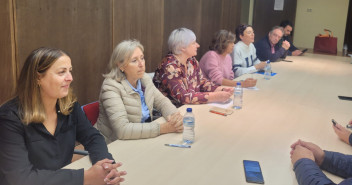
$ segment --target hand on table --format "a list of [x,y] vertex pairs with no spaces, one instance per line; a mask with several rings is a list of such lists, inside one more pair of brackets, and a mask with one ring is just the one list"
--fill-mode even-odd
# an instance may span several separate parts
[[[336,134],[340,139],[341,140],[348,144],[350,144],[349,141],[349,137],[351,134],[351,132],[349,131],[344,127],[337,123],[335,127],[333,124],[333,128]],[[352,121],[351,120],[349,124],[351,124]]]
[[220,86],[222,87],[222,91],[228,92],[232,94],[234,93],[234,88],[232,87]]
[[84,172],[84,185],[94,185],[113,184],[118,185],[125,180],[121,177],[125,175],[127,175],[126,171],[119,171],[116,169],[122,165],[122,163],[117,163],[113,164],[114,161],[112,160],[107,159],[103,159],[94,164],[92,167]]
[[232,90],[227,89],[223,91],[218,91],[209,93],[209,97],[208,101],[211,102],[225,102],[229,100],[231,96],[232,94],[233,96],[233,88],[231,88]]
[[[318,146],[313,143],[309,142],[301,141],[303,140],[299,140],[297,141],[291,145],[291,150],[290,155],[291,153],[291,158],[292,164],[301,158],[307,158],[311,159],[316,162],[319,166],[321,165],[324,159],[325,155],[324,151]],[[313,157],[314,158],[311,158],[310,153],[306,151],[306,149],[308,150],[312,153]],[[299,149],[298,151],[294,151],[297,149]],[[302,147],[305,148],[305,149],[302,149]]]
[[168,121],[160,125],[160,132],[161,134],[177,132],[183,132],[183,117],[179,112],[173,113],[175,114],[170,115],[165,119]]
[[248,78],[243,81],[242,82],[241,86],[245,88],[248,87],[254,87],[256,85],[257,81],[257,80],[252,78]]
[[176,130],[176,132],[183,132],[183,116],[179,113],[181,112],[177,112],[173,114],[168,116],[167,119],[167,120]]
[[297,145],[294,150],[291,151],[291,163],[294,165],[299,159],[306,158],[310,159],[314,161],[315,161],[315,159],[313,153],[308,149],[300,145]]
[[296,50],[292,52],[292,56],[297,56],[302,54],[302,51],[301,51],[297,49],[298,50]]
[[261,70],[265,68],[266,66],[266,62],[264,61],[262,62],[261,62],[255,65],[255,67],[257,70]]

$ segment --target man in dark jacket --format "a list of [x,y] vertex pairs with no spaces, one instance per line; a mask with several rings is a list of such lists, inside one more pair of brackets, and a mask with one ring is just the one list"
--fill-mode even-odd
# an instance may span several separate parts
[[291,44],[287,41],[283,41],[280,47],[278,44],[284,33],[283,28],[275,25],[266,37],[260,40],[254,44],[256,49],[256,54],[260,61],[265,61],[269,60],[274,63],[277,59],[281,58],[285,58],[287,54],[287,50],[289,49],[290,45]]
[[279,44],[280,46],[282,42],[286,40],[287,41],[290,43],[290,46],[287,53],[288,55],[297,56],[302,54],[302,51],[300,50],[296,47],[293,44],[291,37],[290,38],[293,28],[292,23],[290,21],[286,20],[284,21],[282,21],[280,25],[284,30],[284,34],[280,41],[279,40]]
[[291,161],[294,166],[294,169],[298,183],[298,184],[303,185],[335,185],[322,171],[321,169],[325,170],[331,173],[342,177],[347,178],[338,185],[352,185],[352,155],[346,155],[336,152],[327,151],[323,150],[318,146],[312,143],[299,140],[291,145]]

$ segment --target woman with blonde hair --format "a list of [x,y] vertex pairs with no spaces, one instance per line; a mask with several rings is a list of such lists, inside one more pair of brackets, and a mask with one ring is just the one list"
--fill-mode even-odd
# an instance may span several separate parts
[[[145,72],[145,62],[143,53],[144,49],[138,40],[127,40],[118,44],[115,48],[110,59],[109,68],[110,72],[104,75],[105,79],[102,85],[99,100],[99,115],[97,123],[98,128],[104,136],[108,144],[117,139],[139,139],[155,137],[161,134],[183,131],[182,117],[174,105],[156,89],[151,79]],[[160,112],[167,121],[158,120],[154,120],[152,113],[154,108]]]
[[[20,74],[16,91],[15,98],[2,105],[0,109],[0,184],[4,185],[11,184],[102,184],[118,184],[125,180],[121,177],[127,173],[123,171],[118,172],[116,168],[122,165],[119,162],[114,164],[112,156],[109,152],[103,138],[100,134],[90,123],[83,112],[72,93],[70,86],[73,79],[71,74],[72,68],[70,57],[64,52],[58,49],[44,48],[39,48],[31,53],[26,60]],[[80,142],[89,153],[93,166],[87,170],[81,169],[77,170],[65,169],[60,169],[69,164],[72,158],[76,140]]]

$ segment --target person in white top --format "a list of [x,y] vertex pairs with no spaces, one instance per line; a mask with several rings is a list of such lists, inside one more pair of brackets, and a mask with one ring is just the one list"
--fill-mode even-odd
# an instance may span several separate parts
[[266,67],[266,62],[262,62],[258,59],[256,55],[256,51],[255,47],[252,43],[254,42],[254,31],[252,27],[253,26],[240,24],[236,29],[236,38],[238,42],[235,45],[233,53],[233,66],[232,68],[236,77],[240,76],[244,74],[257,72],[258,70],[262,70]]

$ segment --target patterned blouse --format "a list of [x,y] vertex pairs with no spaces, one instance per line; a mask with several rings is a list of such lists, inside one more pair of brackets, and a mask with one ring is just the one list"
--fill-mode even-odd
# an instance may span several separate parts
[[204,78],[200,68],[197,60],[193,57],[189,58],[186,63],[187,67],[187,71],[185,71],[185,66],[177,60],[177,58],[172,54],[168,54],[162,61],[156,70],[153,80],[155,86],[167,97],[171,100],[174,105],[178,107],[184,104],[200,104],[208,102],[209,94],[208,92],[213,92],[218,86]]

